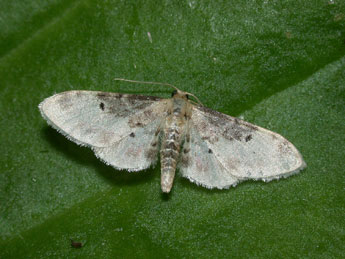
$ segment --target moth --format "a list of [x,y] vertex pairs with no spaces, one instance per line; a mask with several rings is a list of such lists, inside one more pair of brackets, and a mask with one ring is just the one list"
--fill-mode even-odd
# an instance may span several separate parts
[[167,99],[158,97],[84,90],[68,91],[56,94],[44,100],[39,106],[40,112],[50,125],[69,139],[80,145],[90,147],[99,159],[119,170],[138,171],[148,168],[156,163],[160,153],[161,173],[161,188],[163,192],[169,193],[172,187],[177,167],[182,176],[199,185],[209,188],[226,189],[248,179],[268,181],[289,176],[304,169],[306,165],[299,151],[288,140],[276,133],[231,116],[209,109],[198,103],[192,101],[187,97],[192,96],[198,100],[194,95],[180,90],[173,85],[153,82],[145,82],[123,79],[116,79],[125,81],[166,85],[176,88],[171,98]]

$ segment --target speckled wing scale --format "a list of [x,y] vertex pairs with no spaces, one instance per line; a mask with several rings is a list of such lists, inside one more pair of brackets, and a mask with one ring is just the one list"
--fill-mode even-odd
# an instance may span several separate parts
[[69,91],[60,93],[48,98],[41,103],[39,107],[43,116],[48,122],[52,126],[71,140],[81,145],[85,145],[91,147],[97,156],[107,164],[119,169],[125,169],[129,171],[138,171],[149,167],[156,162],[158,150],[158,130],[162,122],[166,116],[166,109],[168,100],[153,97],[91,91]]
[[235,118],[192,103],[186,98],[190,94],[177,90],[171,99],[164,99],[156,97],[91,91],[70,91],[57,94],[44,100],[39,106],[42,115],[50,125],[70,139],[78,144],[91,147],[98,158],[117,169],[125,169],[129,171],[138,171],[147,168],[156,163],[159,150],[161,163],[161,187],[163,192],[170,192],[177,167],[183,176],[196,183],[205,187],[222,189],[234,186],[239,182],[248,179],[268,181],[288,176],[301,170],[306,166],[302,157],[296,148],[284,138],[278,134]]
[[180,169],[183,176],[198,184],[202,185],[208,188],[217,188],[221,189],[236,185],[238,182],[249,179],[268,181],[291,175],[300,171],[306,166],[301,155],[295,147],[283,137],[278,134],[241,120],[212,110],[205,107],[197,106],[193,106],[189,123],[189,140],[185,145],[181,160]]

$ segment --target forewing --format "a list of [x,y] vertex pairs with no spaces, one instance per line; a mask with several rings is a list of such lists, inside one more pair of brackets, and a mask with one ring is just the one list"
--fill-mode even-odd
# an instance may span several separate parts
[[179,168],[182,176],[187,178],[191,181],[208,188],[216,188],[221,189],[236,185],[238,181],[238,179],[230,174],[218,160],[210,149],[205,141],[203,141],[201,136],[197,130],[193,125],[190,125],[185,142],[183,148],[179,164]]
[[207,148],[203,150],[209,149],[215,160],[219,162],[227,173],[239,180],[251,179],[268,181],[274,179],[288,176],[299,171],[305,167],[305,164],[300,153],[290,142],[278,134],[241,120],[212,110],[204,107],[197,106],[193,106],[190,124],[190,128],[194,128],[201,138],[197,141],[202,141]]
[[166,105],[167,99],[162,99],[155,97],[91,91],[69,91],[57,94],[44,100],[39,106],[42,115],[48,122],[51,125],[68,138],[79,144],[94,147],[108,147],[128,136],[133,132],[146,126],[153,121],[162,119],[165,115]]

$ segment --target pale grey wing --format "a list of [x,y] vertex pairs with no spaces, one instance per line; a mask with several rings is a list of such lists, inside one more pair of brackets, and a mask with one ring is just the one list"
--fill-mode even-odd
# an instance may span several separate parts
[[157,161],[158,153],[159,130],[161,125],[162,120],[160,118],[156,119],[153,119],[147,126],[138,128],[127,136],[116,142],[112,146],[106,147],[94,147],[93,149],[97,157],[104,161],[105,163],[114,167],[117,169],[125,169],[129,171],[138,171],[149,167]]
[[126,169],[130,171],[135,171],[147,168],[156,161],[158,150],[158,140],[161,123],[166,116],[169,99],[162,99],[154,97],[90,91],[70,91],[55,95],[43,101],[39,106],[42,114],[49,124],[65,135],[66,137],[79,144],[90,146],[93,150],[98,158],[118,169]]
[[238,119],[212,110],[204,107],[197,106],[193,106],[189,127],[194,129],[200,136],[201,140],[207,147],[216,160],[221,164],[226,172],[239,180],[251,179],[268,181],[270,180],[288,176],[301,170],[306,166],[300,153],[290,142],[278,134]]
[[155,97],[93,91],[67,91],[50,97],[44,100],[39,106],[42,115],[47,121],[52,126],[71,140],[81,145],[87,145],[93,147],[108,147],[128,136],[133,132],[144,127],[153,121],[165,117],[164,113],[167,99],[162,99]]
[[202,138],[197,129],[191,125],[189,128],[185,142],[182,150],[181,157],[179,164],[179,169],[183,177],[187,178],[191,181],[199,185],[209,188],[215,188],[222,189],[234,186],[238,183],[238,179],[230,174],[226,168],[222,165],[209,148],[206,142],[202,140]]

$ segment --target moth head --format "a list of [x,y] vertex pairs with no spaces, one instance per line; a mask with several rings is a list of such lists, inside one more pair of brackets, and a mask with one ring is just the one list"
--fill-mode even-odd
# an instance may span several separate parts
[[171,95],[172,97],[186,99],[187,99],[188,101],[189,97],[188,93],[178,90],[174,90]]

